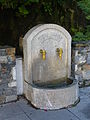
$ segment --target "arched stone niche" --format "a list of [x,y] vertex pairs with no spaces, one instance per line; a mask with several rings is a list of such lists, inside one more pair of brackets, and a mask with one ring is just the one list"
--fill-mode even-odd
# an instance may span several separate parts
[[[29,30],[26,34],[23,39],[24,57],[25,77],[25,81],[32,84],[33,83],[48,83],[53,82],[59,79],[70,77],[71,71],[71,37],[69,33],[63,28],[62,27],[55,24],[45,24],[41,25],[38,25]],[[57,56],[56,49],[58,48],[62,48],[63,52],[62,56],[62,60],[61,61],[58,55]],[[46,58],[47,59],[43,60],[41,55],[40,53],[40,49],[46,50]]]

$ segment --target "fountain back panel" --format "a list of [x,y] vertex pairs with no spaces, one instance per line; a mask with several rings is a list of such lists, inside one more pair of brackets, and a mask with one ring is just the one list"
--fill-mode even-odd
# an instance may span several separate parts
[[[23,39],[24,56],[24,60],[25,72],[24,70],[25,75],[24,92],[27,99],[31,101],[32,104],[38,108],[45,109],[43,108],[50,109],[57,109],[68,106],[69,105],[74,103],[78,98],[78,87],[77,82],[70,79],[67,79],[70,77],[71,73],[71,37],[69,33],[63,28],[60,26],[53,24],[46,24],[42,25],[38,25],[29,30],[26,34]],[[68,96],[67,100],[63,103],[59,102],[62,100],[60,99],[64,99]],[[59,98],[58,96],[63,92],[64,96],[62,95],[61,94]],[[72,90],[71,89],[72,94],[70,92],[70,87]],[[57,89],[59,91],[56,93]],[[58,97],[58,101],[56,100]],[[72,98],[71,99],[71,94],[72,96]],[[68,95],[69,93],[69,97]],[[70,98],[70,102],[69,100]]]

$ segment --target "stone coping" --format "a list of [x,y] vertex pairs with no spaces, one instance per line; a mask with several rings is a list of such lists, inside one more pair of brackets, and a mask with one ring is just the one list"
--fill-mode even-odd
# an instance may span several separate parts
[[90,40],[88,41],[83,41],[73,42],[72,40],[72,47],[86,47],[90,45]]
[[66,86],[61,87],[57,87],[57,86],[53,88],[45,87],[41,87],[37,85],[30,83],[29,83],[26,81],[25,80],[26,83],[34,88],[39,89],[44,89],[49,90],[62,89],[68,88],[75,85],[77,82],[78,81],[74,78],[69,78],[74,81],[70,84]]

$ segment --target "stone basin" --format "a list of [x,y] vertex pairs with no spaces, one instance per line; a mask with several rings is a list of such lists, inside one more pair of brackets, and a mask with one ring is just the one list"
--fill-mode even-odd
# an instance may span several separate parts
[[[43,83],[34,82],[33,84],[37,86],[37,87],[44,88],[49,89],[47,88],[56,89],[60,87],[61,88],[71,85],[73,82],[73,78],[63,78],[62,77],[62,81],[60,77],[60,79],[54,80],[53,80],[50,82],[41,82]],[[74,81],[75,81],[75,80],[74,79]]]
[[33,84],[27,84],[26,82],[24,83],[25,91],[25,95],[28,100],[32,102],[30,103],[36,107],[36,108],[45,109],[49,110],[58,109],[70,106],[74,104],[75,104],[78,99],[78,84],[76,80],[74,79],[70,79],[72,78],[68,79],[68,82],[66,82],[66,81],[59,84],[35,84],[37,85]]

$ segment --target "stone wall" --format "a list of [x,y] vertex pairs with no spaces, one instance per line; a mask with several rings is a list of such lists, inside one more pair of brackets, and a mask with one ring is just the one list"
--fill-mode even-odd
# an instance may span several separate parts
[[78,80],[80,88],[81,87],[90,85],[90,41],[88,42],[76,43],[72,43],[72,75]]
[[0,104],[12,101],[17,99],[17,95],[16,80],[16,74],[15,76],[16,72],[15,67],[16,63],[15,52],[15,48],[9,47],[10,46],[6,46],[4,47],[0,47]]
[[[16,78],[16,61],[15,52],[15,48],[9,47],[10,46],[6,46],[4,47],[0,47],[0,104],[12,101],[17,99],[17,95]],[[81,43],[72,43],[72,76],[76,78],[78,81],[80,87],[86,86],[90,85],[90,42],[83,42]]]

